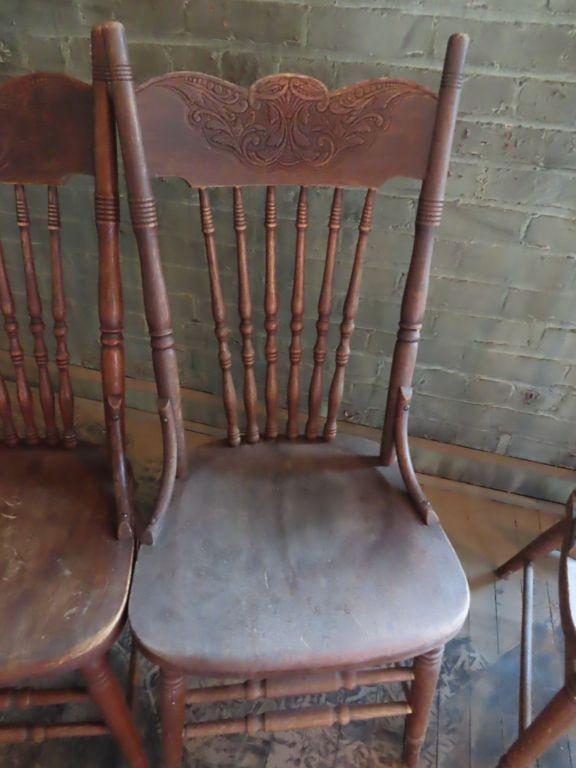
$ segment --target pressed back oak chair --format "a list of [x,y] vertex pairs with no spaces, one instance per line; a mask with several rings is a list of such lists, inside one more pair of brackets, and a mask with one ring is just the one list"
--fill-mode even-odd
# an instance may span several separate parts
[[[519,705],[519,737],[501,759],[498,768],[527,768],[535,764],[537,759],[576,723],[576,562],[573,557],[576,540],[576,490],[568,498],[565,517],[561,522],[561,552],[559,578],[559,595],[561,622],[565,644],[565,684],[541,712],[533,720],[531,703],[532,689],[532,614],[533,592],[533,561],[542,551],[525,552],[523,588],[521,658]],[[557,547],[550,546],[548,552]]]
[[[130,622],[140,650],[160,666],[164,767],[180,766],[184,737],[280,730],[388,716],[407,715],[404,760],[415,767],[425,733],[445,643],[459,631],[467,614],[469,595],[462,568],[415,476],[408,449],[407,422],[411,382],[425,305],[435,230],[439,225],[468,39],[462,34],[450,39],[439,96],[413,82],[379,78],[331,93],[316,79],[290,74],[263,78],[248,90],[200,73],[170,73],[134,87],[122,25],[103,25],[110,80],[124,161],[132,221],[141,261],[145,310],[150,333],[164,443],[164,461],[157,503],[141,540],[151,545],[140,550],[129,608]],[[363,256],[371,227],[376,188],[395,175],[422,179],[414,248],[403,301],[381,447],[370,441],[335,435],[359,294]],[[162,271],[151,177],[182,177],[198,193],[227,423],[227,440],[210,443],[186,456],[177,364],[167,292]],[[234,699],[248,700],[326,691],[395,681],[411,682],[407,701],[271,712],[240,719],[185,724],[185,704]],[[304,279],[309,186],[334,186],[305,431],[301,437],[298,416],[303,351]],[[246,428],[241,436],[209,187],[231,187],[236,240]],[[277,185],[299,185],[291,310],[286,436],[279,437],[277,260],[291,257],[276,251]],[[265,186],[265,426],[260,434],[254,366],[255,349],[242,186]],[[319,429],[334,273],[345,187],[367,187],[341,325],[324,427]],[[185,691],[185,674],[242,678],[247,682]],[[412,666],[396,665],[414,657]]]
[[[129,477],[124,451],[124,381],[122,335],[122,309],[118,245],[118,200],[114,124],[106,85],[101,32],[94,31],[94,86],[59,74],[34,73],[6,80],[0,86],[0,183],[14,185],[16,216],[20,237],[25,296],[38,378],[39,410],[26,366],[22,342],[24,331],[17,322],[17,294],[4,252],[0,246],[0,303],[9,349],[2,357],[5,366],[0,377],[0,415],[3,433],[0,457],[0,710],[34,708],[39,706],[93,701],[106,722],[0,724],[0,743],[39,742],[60,737],[114,734],[131,767],[144,768],[147,762],[122,691],[107,661],[107,653],[123,625],[133,563],[134,548]],[[69,369],[68,337],[58,188],[75,174],[94,176],[100,258],[100,309],[103,387],[109,450],[77,440],[74,422],[74,402]],[[47,225],[49,232],[49,253],[41,256],[50,264],[52,321],[56,343],[57,388],[51,380],[46,328],[37,275],[38,253],[34,253],[26,186],[30,185],[47,185]],[[14,688],[32,679],[73,670],[81,670],[88,689]]]

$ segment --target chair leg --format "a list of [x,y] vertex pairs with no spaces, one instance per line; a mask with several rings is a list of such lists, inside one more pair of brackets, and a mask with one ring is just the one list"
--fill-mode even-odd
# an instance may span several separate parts
[[499,761],[498,768],[528,768],[533,765],[541,754],[551,746],[573,726],[576,721],[576,680],[572,679],[565,687],[560,690]]
[[185,678],[182,673],[170,668],[161,668],[160,672],[161,678],[160,702],[162,727],[163,761],[163,768],[180,768],[182,759],[184,726],[185,718]]
[[410,704],[413,712],[407,717],[404,741],[404,764],[409,768],[414,768],[417,764],[423,742],[425,737],[442,661],[443,647],[429,652],[416,658],[413,665],[414,679],[410,695]]
[[117,740],[124,756],[132,768],[147,768],[148,764],[143,745],[130,714],[120,686],[105,656],[103,656],[81,669],[92,699],[100,709],[112,733]]

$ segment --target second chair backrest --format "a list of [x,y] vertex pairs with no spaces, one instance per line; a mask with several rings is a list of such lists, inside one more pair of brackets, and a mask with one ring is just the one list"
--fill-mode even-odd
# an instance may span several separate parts
[[212,308],[223,382],[223,396],[229,444],[236,445],[241,441],[225,307],[217,257],[214,219],[208,188],[225,186],[233,188],[233,218],[237,247],[238,303],[244,372],[245,440],[253,443],[259,439],[255,377],[252,304],[247,262],[246,218],[241,187],[265,185],[265,297],[266,419],[263,433],[268,439],[278,436],[278,308],[276,270],[277,185],[300,186],[295,220],[296,244],[292,285],[286,434],[290,440],[299,437],[298,406],[300,401],[306,241],[309,186],[333,186],[324,271],[320,291],[305,435],[309,440],[318,438],[328,329],[333,300],[333,279],[345,188],[367,188],[346,295],[323,435],[326,440],[334,438],[359,297],[363,257],[372,223],[376,190],[389,178],[404,176],[422,180],[413,254],[404,294],[397,345],[393,363],[382,446],[382,460],[390,462],[394,454],[393,421],[399,389],[411,383],[426,299],[434,233],[440,222],[467,41],[464,35],[454,35],[449,42],[439,96],[414,82],[381,78],[331,92],[316,79],[292,74],[269,76],[246,89],[210,76],[188,72],[165,74],[134,88],[122,25],[112,23],[103,25],[110,77],[125,166],[131,214],[141,259],[145,308],[150,334],[159,397],[171,404],[177,426],[181,472],[185,464],[180,396],[169,305],[160,259],[156,208],[150,178],[177,176],[197,190],[210,280]]
[[[64,289],[65,281],[61,236],[62,221],[58,191],[72,176],[94,176],[95,214],[99,245],[99,313],[101,337],[102,378],[107,432],[110,449],[118,516],[117,533],[125,538],[132,535],[130,492],[124,452],[124,381],[123,314],[118,242],[119,212],[115,137],[111,103],[106,83],[102,32],[96,31],[93,36],[94,68],[94,85],[57,73],[35,73],[8,79],[0,85],[0,115],[3,119],[0,137],[0,185],[8,185],[13,195],[22,257],[12,271],[0,239],[0,310],[5,328],[10,366],[0,371],[0,416],[5,444],[15,448],[22,440],[33,446],[45,440],[49,445],[73,448],[77,442],[74,420],[74,399],[69,368],[67,303]],[[39,249],[34,249],[28,200],[28,185],[46,186],[46,221],[49,237],[48,271],[38,266]],[[32,349],[37,369],[39,409],[35,408],[35,394],[26,367],[24,330],[18,322],[16,279],[20,270],[24,276],[22,301],[26,304]],[[51,379],[47,322],[42,302],[39,274],[49,272],[57,380]],[[15,381],[14,399],[10,397],[9,380]],[[44,423],[44,430],[39,425],[39,415]]]

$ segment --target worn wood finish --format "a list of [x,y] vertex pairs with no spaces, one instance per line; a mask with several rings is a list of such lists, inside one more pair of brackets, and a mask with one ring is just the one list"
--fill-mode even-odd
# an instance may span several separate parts
[[498,578],[504,578],[518,570],[522,569],[526,564],[561,547],[562,542],[565,529],[565,521],[561,520],[542,533],[533,540],[507,561],[496,569],[495,573]]
[[228,342],[229,336],[229,330],[226,323],[226,310],[221,285],[216,250],[214,221],[208,193],[205,189],[199,189],[200,212],[210,279],[212,308],[215,335],[218,343],[218,356],[222,374],[223,399],[227,422],[228,442],[233,446],[240,444],[240,432],[237,419],[237,401],[235,388],[231,370],[232,360]]
[[3,249],[0,242],[0,305],[4,319],[4,325],[9,345],[10,354],[17,386],[17,393],[18,401],[25,427],[26,439],[29,444],[36,444],[40,441],[33,410],[32,396],[24,368],[24,356],[19,334],[19,329],[15,314],[15,305],[8,275],[5,264]]
[[49,444],[54,445],[58,443],[59,437],[56,424],[54,395],[48,365],[48,353],[44,337],[45,327],[43,316],[42,304],[39,292],[33,255],[30,228],[30,220],[25,190],[23,185],[15,185],[16,216],[20,237],[24,270],[27,304],[30,321],[30,328],[34,342],[34,355],[38,369],[39,381],[39,394],[46,430],[46,439]]
[[248,680],[242,683],[190,689],[186,692],[186,705],[238,700],[243,701],[256,701],[260,699],[271,699],[292,696],[311,695],[334,692],[342,690],[353,691],[361,686],[376,685],[395,682],[406,682],[414,679],[413,669],[406,667],[391,668],[327,673],[323,674],[293,675],[289,677],[281,677],[256,680]]
[[[397,468],[379,469],[377,444],[371,441],[343,436],[328,444],[285,440],[229,449],[220,442],[211,442],[192,451],[190,481],[177,481],[168,520],[155,546],[140,548],[129,609],[131,626],[143,651],[157,661],[192,673],[213,676],[249,676],[327,668],[342,669],[411,657],[442,645],[458,630],[467,612],[468,591],[460,565],[440,526],[424,526],[412,506]],[[408,574],[419,590],[406,590]]]
[[110,731],[117,739],[126,760],[132,768],[147,768],[148,762],[143,750],[140,738],[131,717],[125,698],[118,682],[105,658],[99,658],[91,662],[82,668],[82,672],[92,699],[101,710]]
[[533,611],[534,589],[534,577],[533,564],[530,562],[525,565],[523,576],[522,609],[522,624],[521,647],[519,706],[519,732],[524,731],[532,721],[532,674],[533,652]]
[[[401,468],[382,473],[380,453],[374,447],[334,440],[360,289],[363,256],[372,221],[376,189],[385,179],[402,174],[424,179],[415,250],[402,322],[416,324],[424,309],[433,236],[446,177],[467,37],[458,34],[450,40],[440,99],[416,84],[382,78],[330,93],[318,81],[299,75],[277,75],[258,81],[248,90],[196,73],[173,73],[153,79],[134,90],[122,26],[111,22],[104,29],[130,200],[143,199],[152,208],[149,176],[176,176],[198,189],[223,387],[229,444],[236,446],[233,452],[219,442],[191,454],[191,478],[176,478],[171,499],[162,509],[163,531],[139,555],[129,613],[139,647],[162,668],[164,763],[172,768],[180,763],[184,701],[182,674],[244,675],[251,679],[313,670],[326,672],[417,657],[412,705],[399,704],[395,714],[409,715],[406,760],[415,766],[431,708],[440,656],[437,650],[462,626],[469,596],[460,568],[410,465],[405,417],[397,412],[394,392],[391,438],[402,446]],[[224,305],[216,255],[216,240],[208,186],[233,186],[233,215],[238,254],[238,292],[245,380],[246,442],[256,443],[252,326],[241,185],[266,185],[266,282],[265,286],[266,438],[278,437],[276,223],[276,184],[297,184],[300,188],[296,216],[296,249],[292,282],[286,439],[241,446]],[[309,186],[335,186],[319,309],[307,439],[298,440]],[[316,442],[322,397],[322,381],[343,187],[368,187],[343,315],[323,442]],[[186,736],[348,722],[353,712],[345,707],[317,713],[306,711],[224,723],[187,725]],[[168,319],[165,286],[158,257],[155,218],[148,223],[154,242],[139,240],[147,313]],[[393,388],[410,385],[412,358],[399,351]],[[390,713],[384,704],[356,711],[370,716]],[[165,369],[157,388],[161,398],[169,374]],[[170,449],[164,441],[164,464]],[[171,385],[179,386],[173,370]]]
[[370,80],[331,92],[317,79],[297,74],[272,75],[256,82],[248,89],[198,72],[178,72],[155,77],[137,88],[138,109],[149,171],[152,176],[177,176],[186,179],[191,186],[275,185],[280,184],[340,186],[378,187],[394,175],[421,179],[425,177],[437,102],[436,94],[412,81],[383,78]]
[[[11,616],[3,625],[0,641],[0,685],[12,684],[36,674],[46,674],[61,669],[75,669],[86,655],[100,650],[109,642],[121,621],[129,587],[132,558],[132,542],[116,542],[114,535],[114,500],[111,492],[106,454],[101,448],[81,445],[74,451],[21,445],[14,448],[0,447],[0,463],[11,470],[1,472],[2,502],[2,523],[0,530],[1,565],[0,616]],[[45,598],[49,589],[51,597],[48,603]]]
[[10,397],[3,378],[0,374],[0,420],[2,420],[4,441],[8,446],[13,447],[18,443],[18,436],[13,418],[11,402]]
[[[19,443],[11,413],[7,386],[0,375],[0,408],[6,445],[0,448],[0,590],[0,686],[13,686],[35,677],[82,669],[88,685],[88,692],[71,690],[0,690],[0,708],[24,708],[90,700],[99,706],[109,726],[98,723],[64,723],[56,725],[11,724],[0,727],[0,743],[14,743],[76,736],[115,735],[131,767],[145,768],[147,760],[119,688],[105,658],[123,623],[133,564],[132,532],[114,524],[125,516],[127,476],[120,483],[115,458],[127,472],[121,428],[113,428],[123,420],[123,400],[117,396],[106,429],[113,462],[100,447],[77,443],[67,340],[67,321],[60,233],[61,223],[57,186],[74,173],[96,174],[96,188],[102,178],[113,176],[114,154],[98,154],[95,168],[93,128],[101,117],[102,99],[92,107],[93,87],[58,75],[32,75],[7,81],[0,86],[0,111],[3,115],[0,180],[15,183],[16,217],[20,235],[27,306],[38,378],[39,403],[46,430],[46,440],[41,443],[36,426],[30,388],[27,381],[13,295],[3,257],[0,251],[0,302],[8,338],[18,400],[29,445]],[[60,437],[56,419],[56,402],[49,371],[46,331],[32,248],[31,225],[25,186],[28,182],[47,183],[47,201],[52,308],[58,375],[58,402],[63,429]],[[111,381],[110,358],[103,356],[103,391]],[[118,293],[113,280],[120,280],[118,271],[107,280],[112,302]],[[100,255],[111,264],[102,238]],[[118,385],[124,371],[120,366],[114,373]],[[105,137],[96,129],[97,144]],[[116,532],[128,539],[118,542]],[[117,188],[112,189],[117,208]],[[102,39],[97,30],[92,40]]]
[[252,306],[248,268],[246,238],[246,219],[241,190],[238,186],[233,188],[234,225],[237,243],[238,277],[238,302],[240,318],[240,330],[242,338],[242,358],[244,365],[244,403],[246,415],[246,427],[245,438],[248,443],[258,442],[259,433],[256,415],[257,399],[257,394],[254,370],[255,353],[253,339]]
[[185,719],[185,679],[182,673],[164,666],[161,670],[160,693],[160,702],[162,723],[163,755],[163,768],[180,768],[182,756]]
[[265,224],[266,238],[265,298],[265,319],[266,341],[265,349],[266,365],[265,397],[266,403],[266,417],[265,436],[269,439],[275,439],[278,435],[278,392],[277,367],[278,349],[277,345],[278,313],[278,304],[276,278],[276,232],[277,224],[276,191],[273,186],[268,186],[266,190]]
[[306,242],[306,231],[308,227],[308,192],[306,188],[301,186],[298,201],[296,219],[296,247],[292,296],[291,303],[291,340],[289,352],[290,366],[287,394],[288,421],[286,431],[288,438],[292,440],[297,438],[299,433],[298,418],[298,413],[300,394],[300,368],[302,357],[302,340],[304,305],[304,277]]
[[441,221],[447,176],[463,77],[464,64],[469,40],[465,35],[452,35],[448,45],[439,95],[439,100],[426,172],[419,196],[413,250],[402,301],[401,314],[391,370],[382,441],[381,461],[388,466],[394,459],[394,425],[397,409],[396,403],[400,387],[411,387],[428,291],[431,261],[436,233]]
[[387,717],[405,716],[410,714],[412,708],[405,702],[392,702],[380,704],[327,706],[297,710],[287,710],[270,712],[260,715],[249,715],[243,718],[201,722],[185,725],[185,738],[200,738],[228,734],[245,734],[253,736],[261,732],[287,731],[308,728],[325,728],[336,724],[347,725],[351,722]]
[[327,354],[327,337],[332,306],[332,287],[339,232],[341,227],[343,194],[341,188],[335,188],[333,197],[328,227],[329,231],[325,264],[320,295],[318,305],[318,317],[316,325],[317,337],[313,352],[314,366],[309,391],[308,418],[305,432],[307,439],[314,440],[318,435],[318,428],[323,388],[323,369]]
[[345,370],[350,356],[350,342],[354,327],[354,322],[358,307],[361,276],[362,272],[362,262],[368,235],[371,229],[375,194],[375,189],[368,189],[359,225],[359,234],[349,285],[344,304],[342,322],[340,328],[340,341],[336,353],[336,366],[329,393],[327,418],[324,428],[324,440],[331,440],[335,437],[337,429],[336,422],[339,408],[343,394]]
[[440,670],[443,648],[439,648],[417,657],[413,663],[414,679],[411,688],[409,699],[411,711],[406,723],[404,750],[404,762],[407,768],[416,768],[427,727]]
[[63,427],[62,441],[65,447],[72,448],[76,445],[77,440],[74,425],[74,408],[72,388],[69,371],[69,364],[70,360],[67,342],[68,330],[66,322],[66,308],[63,277],[60,235],[61,223],[57,187],[48,186],[48,224],[50,243],[52,290],[52,310],[54,325],[53,331],[56,339],[56,363],[58,368],[59,378],[58,398]]
[[178,444],[178,473],[182,478],[187,472],[187,465],[177,361],[175,351],[171,316],[166,288],[162,276],[158,237],[158,224],[156,208],[149,179],[132,80],[132,75],[126,48],[109,46],[109,34],[105,33],[104,39],[108,61],[107,71],[111,89],[114,99],[115,115],[120,136],[123,159],[127,174],[130,214],[141,260],[145,312],[149,331],[158,396],[171,402],[175,419]]

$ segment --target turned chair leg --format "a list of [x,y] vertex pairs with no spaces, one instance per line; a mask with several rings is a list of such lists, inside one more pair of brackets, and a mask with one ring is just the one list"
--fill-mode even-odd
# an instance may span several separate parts
[[162,730],[163,760],[163,768],[180,768],[182,759],[184,722],[185,722],[185,677],[181,672],[168,668],[161,668],[160,672],[161,678],[160,701]]
[[85,679],[90,696],[101,711],[111,732],[117,740],[124,756],[132,768],[147,768],[148,764],[143,745],[135,726],[120,686],[105,656],[82,668],[82,673]]
[[558,692],[530,725],[522,733],[498,763],[498,768],[528,768],[534,765],[540,755],[544,752],[568,731],[576,721],[576,679],[571,679],[569,683]]
[[409,702],[412,708],[412,713],[407,717],[404,741],[404,764],[409,768],[414,768],[417,764],[423,742],[425,737],[442,661],[443,647],[420,656],[414,660],[413,669],[415,675],[410,694]]

